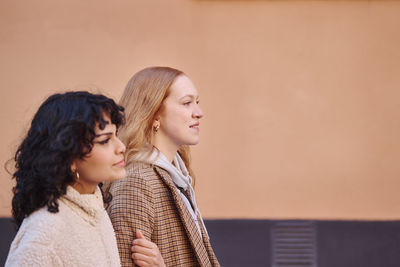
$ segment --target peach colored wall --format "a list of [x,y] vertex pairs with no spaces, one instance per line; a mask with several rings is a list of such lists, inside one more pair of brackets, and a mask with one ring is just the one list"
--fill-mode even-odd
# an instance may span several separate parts
[[[206,218],[283,218],[350,219],[400,219],[400,213],[400,15],[400,1],[256,1],[148,0],[144,1],[68,0],[1,0],[0,5],[0,92],[1,125],[0,158],[2,163],[10,157],[23,136],[38,105],[51,93],[69,88],[97,90],[117,99],[132,74],[145,66],[166,65],[179,68],[188,73],[200,91],[201,103],[206,115],[201,124],[202,143],[192,150],[198,178],[196,187],[199,205]],[[12,182],[2,168],[0,174],[0,216],[9,216]]]

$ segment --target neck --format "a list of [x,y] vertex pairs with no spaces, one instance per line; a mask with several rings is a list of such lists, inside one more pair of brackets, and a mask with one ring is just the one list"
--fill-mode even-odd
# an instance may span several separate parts
[[170,143],[172,142],[168,142],[165,140],[161,140],[161,137],[154,139],[153,146],[157,148],[168,160],[170,162],[172,162],[179,148],[180,147],[175,144]]
[[73,184],[72,183],[72,187],[76,190],[81,194],[94,194],[95,190],[96,190],[97,184],[86,184],[78,181]]
[[172,163],[176,154],[177,150],[169,150],[159,146],[155,145],[153,146],[155,147],[166,157],[168,161]]

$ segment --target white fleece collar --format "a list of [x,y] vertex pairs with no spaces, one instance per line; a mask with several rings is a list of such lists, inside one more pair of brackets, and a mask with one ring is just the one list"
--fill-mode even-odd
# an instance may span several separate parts
[[90,224],[94,225],[98,222],[104,211],[103,198],[99,187],[98,186],[93,194],[81,194],[71,186],[68,186],[66,190],[66,194],[59,199],[64,202],[68,206],[79,216],[90,223]]

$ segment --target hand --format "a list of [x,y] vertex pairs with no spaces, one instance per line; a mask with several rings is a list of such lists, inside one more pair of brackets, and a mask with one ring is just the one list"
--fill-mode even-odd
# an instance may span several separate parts
[[166,267],[160,252],[156,244],[146,239],[140,230],[136,230],[136,238],[133,242],[132,249],[131,247],[132,253],[132,257],[135,264],[141,267]]

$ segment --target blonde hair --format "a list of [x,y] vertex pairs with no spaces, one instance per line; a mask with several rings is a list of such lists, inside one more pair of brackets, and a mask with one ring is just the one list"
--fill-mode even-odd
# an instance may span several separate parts
[[[162,106],[163,102],[169,95],[169,89],[178,76],[185,75],[182,71],[168,67],[149,67],[137,72],[129,81],[119,102],[121,106],[125,107],[126,121],[125,125],[120,128],[118,135],[121,140],[126,146],[126,166],[130,166],[139,159],[138,156],[150,156],[154,148],[151,144],[153,133],[153,122],[157,113]],[[178,151],[193,179],[194,175],[190,167],[190,150],[188,146],[181,146]]]

